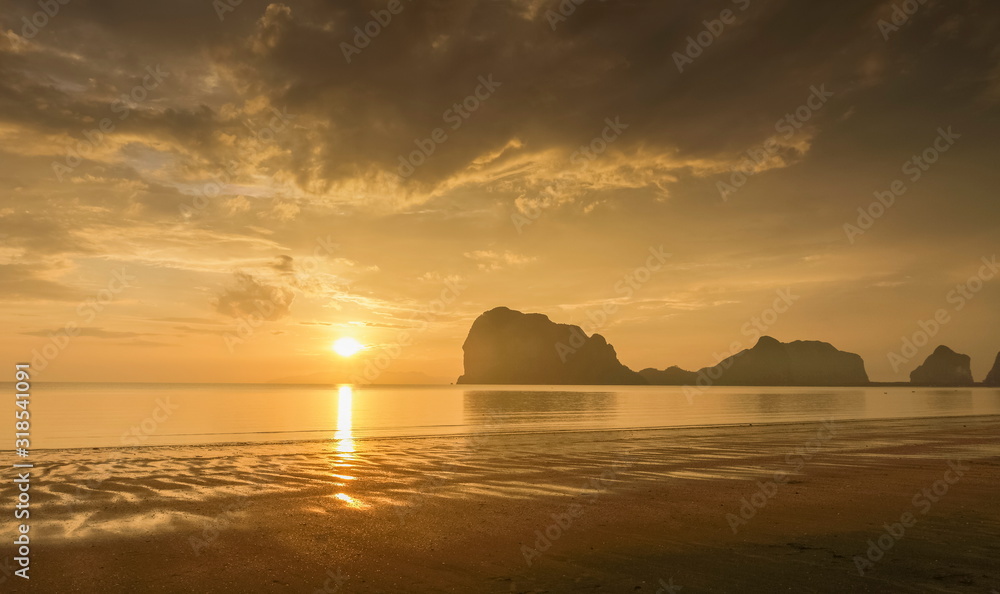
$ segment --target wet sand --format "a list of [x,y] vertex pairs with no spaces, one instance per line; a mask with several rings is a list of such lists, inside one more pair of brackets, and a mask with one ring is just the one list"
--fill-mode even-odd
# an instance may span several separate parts
[[[28,589],[6,564],[0,590],[50,592],[674,592],[989,592],[1000,589],[1000,416],[676,429],[503,435],[217,447],[147,448],[128,451],[118,459],[107,450],[38,452],[32,488],[32,577]],[[859,576],[858,560],[881,537],[888,550]],[[9,482],[2,487],[5,502],[15,494]],[[14,534],[13,521],[4,519],[4,534]],[[886,537],[885,523],[899,536]]]

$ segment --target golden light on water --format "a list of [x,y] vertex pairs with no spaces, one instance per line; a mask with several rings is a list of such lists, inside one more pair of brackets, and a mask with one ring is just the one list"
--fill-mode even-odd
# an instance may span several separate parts
[[333,438],[337,441],[337,452],[346,453],[354,452],[354,442],[352,438],[353,391],[351,386],[341,386],[338,391],[338,400],[337,429]]
[[[333,465],[339,469],[348,469],[352,466],[351,461],[354,457],[355,447],[352,434],[353,414],[353,388],[348,385],[338,387],[337,418],[337,427],[334,437],[338,454],[338,462]],[[370,507],[356,498],[340,491],[332,496],[342,501],[350,508],[361,509]],[[354,476],[335,473],[331,476],[342,481],[355,480]],[[345,485],[342,483],[336,484],[341,487]]]
[[335,341],[332,346],[333,351],[343,357],[350,357],[354,355],[365,348],[360,342],[352,337],[342,337]]

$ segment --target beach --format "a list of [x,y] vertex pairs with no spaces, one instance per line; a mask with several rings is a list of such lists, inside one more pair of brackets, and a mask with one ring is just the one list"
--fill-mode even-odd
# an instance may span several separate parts
[[[995,504],[1000,468],[1000,416],[699,427],[654,430],[554,432],[220,446],[51,451],[39,453],[32,486],[32,557],[30,591],[107,592],[872,592],[987,592],[1000,586],[1000,508]],[[29,591],[24,582],[5,571],[3,591]],[[8,483],[3,497],[14,496]]]

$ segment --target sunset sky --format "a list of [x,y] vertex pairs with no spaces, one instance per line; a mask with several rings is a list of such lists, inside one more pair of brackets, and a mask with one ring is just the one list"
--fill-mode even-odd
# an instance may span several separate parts
[[[577,5],[539,0],[398,0],[267,3],[199,0],[165,3],[71,0],[50,17],[36,2],[6,2],[0,22],[0,286],[5,361],[23,361],[49,349],[38,378],[54,381],[176,381],[249,382],[332,373],[350,376],[388,349],[385,377],[453,381],[462,371],[462,342],[475,316],[501,304],[602,333],[629,367],[705,367],[754,340],[753,317],[769,319],[765,332],[781,340],[816,339],[864,356],[872,380],[902,380],[941,342],[972,357],[975,379],[982,380],[1000,349],[1000,278],[989,268],[1000,244],[1000,119],[1000,10],[992,0],[927,1],[909,16],[885,2],[586,0]],[[942,308],[949,319],[912,360],[894,370],[888,358]],[[330,346],[348,336],[368,347],[346,360]],[[904,190],[887,209],[871,205],[897,181]],[[782,314],[768,314],[780,293],[795,298]],[[598,325],[588,322],[608,304],[616,310]],[[859,207],[882,216],[859,223]],[[61,338],[67,323],[78,335]]]

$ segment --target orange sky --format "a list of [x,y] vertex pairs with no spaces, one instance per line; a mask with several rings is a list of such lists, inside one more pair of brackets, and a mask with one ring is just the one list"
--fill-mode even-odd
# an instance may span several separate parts
[[[563,19],[551,17],[557,2],[510,0],[409,3],[359,52],[345,51],[379,4],[246,1],[220,16],[205,2],[68,4],[39,28],[24,24],[39,6],[14,1],[0,18],[0,280],[5,360],[44,362],[39,378],[56,381],[267,381],[279,378],[351,378],[378,363],[380,381],[454,381],[461,370],[461,344],[476,315],[501,304],[604,334],[631,368],[711,365],[764,332],[782,340],[817,339],[862,355],[875,380],[901,380],[941,342],[972,356],[975,379],[982,380],[1000,347],[1000,283],[987,265],[997,252],[1000,71],[996,65],[1000,9],[974,0],[926,4],[897,31],[880,27],[893,3],[852,0],[828,5],[777,0],[704,3],[586,2]],[[948,320],[896,370],[889,357],[943,309]],[[370,347],[348,362],[331,353],[330,344],[349,335]],[[704,29],[731,9],[717,38]]]

